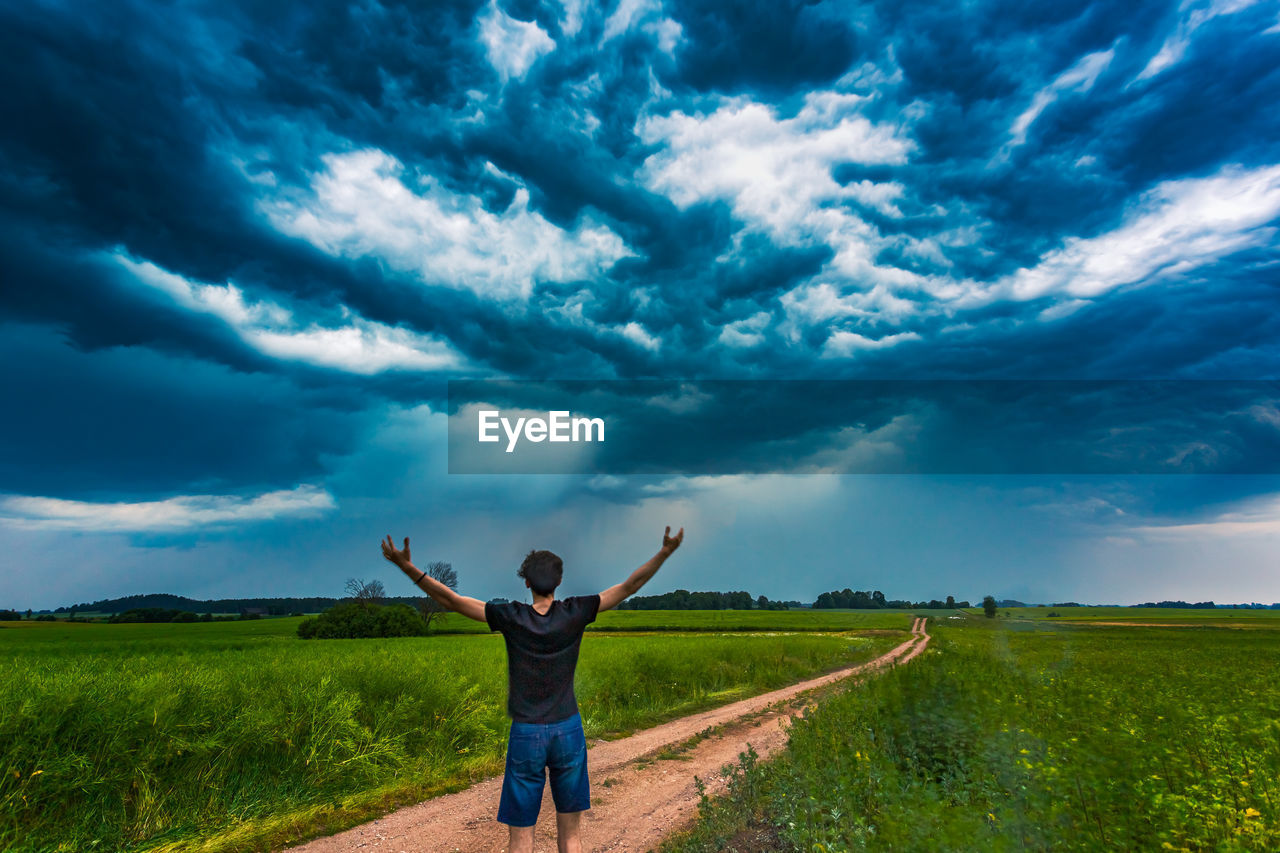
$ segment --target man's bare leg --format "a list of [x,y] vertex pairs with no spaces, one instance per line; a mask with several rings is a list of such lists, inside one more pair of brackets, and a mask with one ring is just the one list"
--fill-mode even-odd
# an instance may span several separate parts
[[509,853],[532,853],[533,849],[534,834],[535,826],[523,827],[509,826],[510,832],[508,849]]
[[567,813],[557,812],[557,840],[559,853],[582,853],[580,834],[580,820],[582,811]]

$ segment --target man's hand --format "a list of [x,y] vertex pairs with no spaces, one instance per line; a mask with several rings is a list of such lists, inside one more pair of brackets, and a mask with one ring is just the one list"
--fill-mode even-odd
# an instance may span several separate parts
[[600,593],[600,611],[608,610],[618,605],[623,600],[638,591],[657,571],[668,557],[682,544],[684,533],[682,526],[675,537],[670,536],[670,527],[666,526],[662,546],[654,557],[638,568],[624,581],[608,588]]
[[[682,526],[675,537],[670,537],[670,528],[668,525],[664,532],[662,549],[668,556],[682,544],[684,533]],[[406,538],[406,554],[407,552],[408,541]]]
[[477,599],[461,595],[413,565],[410,559],[410,545],[409,538],[405,537],[403,549],[396,549],[389,534],[381,544],[382,554],[386,559],[399,567],[416,585],[447,610],[453,611],[480,622],[486,622],[485,603]]
[[389,561],[403,569],[411,562],[409,538],[407,536],[404,541],[404,548],[401,550],[397,550],[394,545],[391,537],[389,534],[381,544],[382,552],[385,558]]

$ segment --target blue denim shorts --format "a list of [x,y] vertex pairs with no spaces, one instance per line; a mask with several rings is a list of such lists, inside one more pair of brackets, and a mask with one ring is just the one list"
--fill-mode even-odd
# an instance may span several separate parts
[[590,793],[587,766],[587,751],[580,713],[562,721],[545,724],[511,722],[504,778],[497,819],[501,823],[519,827],[535,825],[540,809],[548,770],[556,812],[567,813],[590,809]]

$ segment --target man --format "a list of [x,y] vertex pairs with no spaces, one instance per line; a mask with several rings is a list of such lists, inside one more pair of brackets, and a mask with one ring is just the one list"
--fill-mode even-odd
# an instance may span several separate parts
[[497,605],[459,594],[415,567],[410,560],[409,539],[397,551],[390,536],[381,544],[383,555],[444,608],[488,624],[491,631],[502,631],[508,655],[508,714],[512,718],[498,820],[510,827],[509,853],[532,853],[535,826],[548,769],[557,816],[557,840],[560,853],[581,853],[580,816],[591,805],[586,763],[586,742],[572,684],[583,631],[601,611],[609,610],[640,589],[683,542],[683,527],[673,538],[667,526],[660,550],[624,581],[594,595],[555,600],[554,592],[562,580],[562,559],[549,551],[530,551],[517,574],[532,592],[533,605],[516,602]]

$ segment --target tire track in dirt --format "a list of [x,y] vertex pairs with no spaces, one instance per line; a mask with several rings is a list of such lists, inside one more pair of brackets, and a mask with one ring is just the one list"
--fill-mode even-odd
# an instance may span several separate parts
[[[592,743],[588,759],[592,791],[592,807],[581,819],[584,851],[648,851],[695,817],[700,797],[694,777],[698,777],[712,796],[723,791],[728,779],[722,771],[751,746],[763,760],[787,744],[786,724],[806,703],[810,692],[849,678],[868,676],[889,667],[905,664],[923,652],[929,641],[923,616],[912,621],[911,637],[887,653],[871,661],[647,729],[623,739]],[[428,800],[342,832],[287,849],[292,853],[349,853],[375,851],[390,853],[461,853],[506,851],[508,829],[495,821],[503,777],[497,776],[458,792]],[[556,851],[554,807],[547,787],[535,836],[535,853]]]

